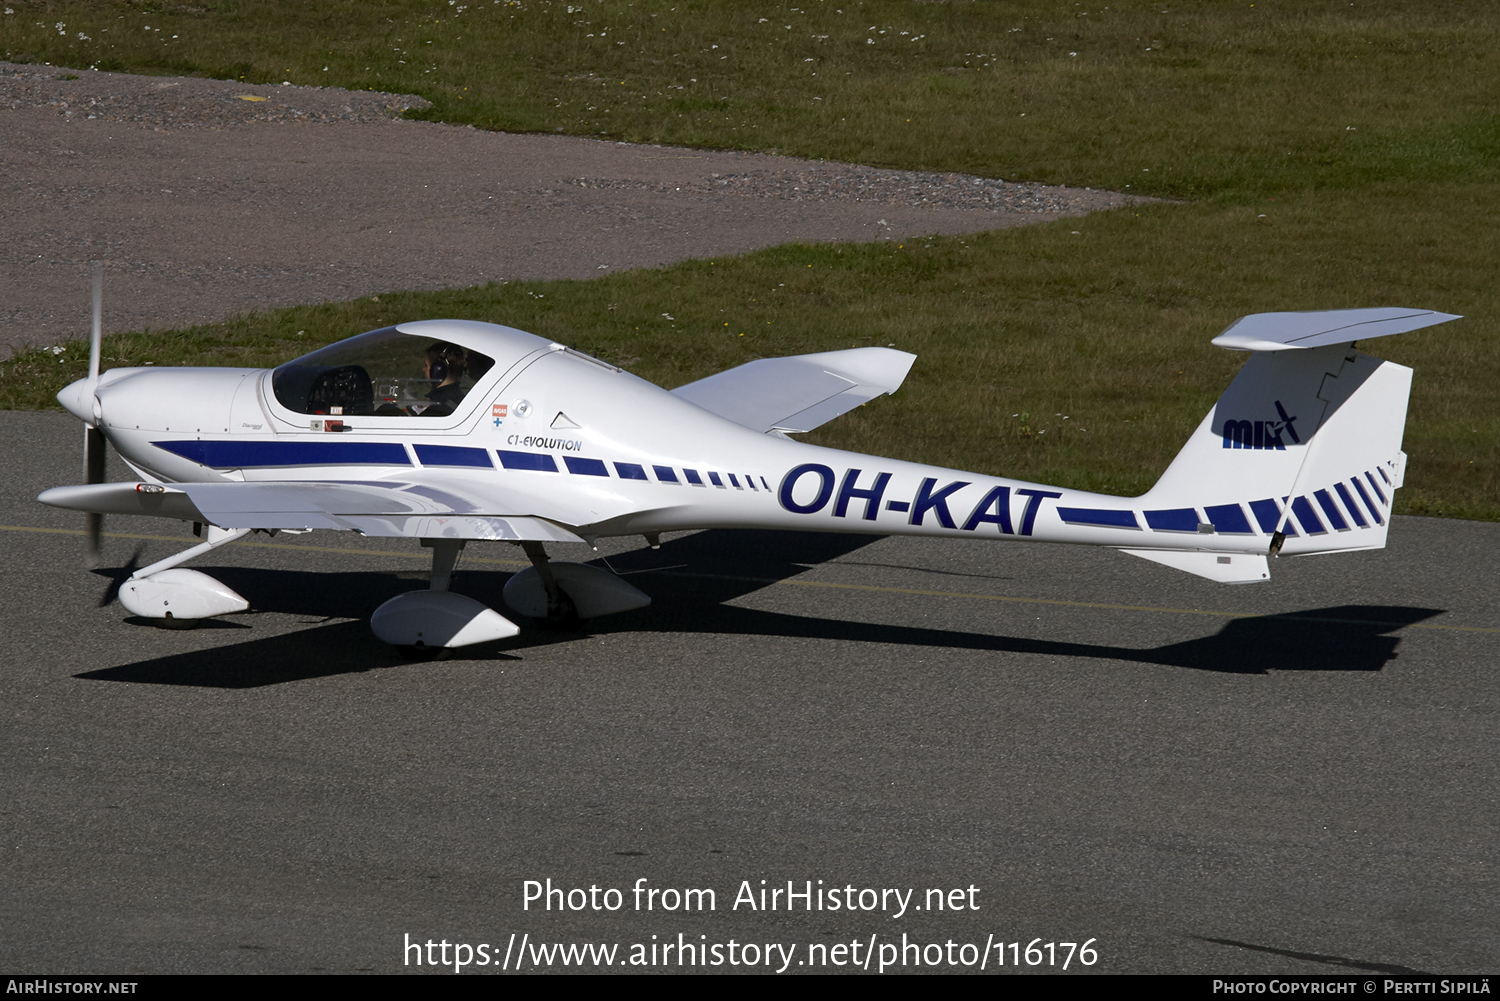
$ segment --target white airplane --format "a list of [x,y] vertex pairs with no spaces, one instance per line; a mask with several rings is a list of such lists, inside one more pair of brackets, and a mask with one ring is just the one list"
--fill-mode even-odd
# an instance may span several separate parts
[[[503,598],[513,611],[542,620],[584,619],[648,605],[651,598],[603,568],[548,559],[546,543],[593,543],[599,537],[641,535],[654,546],[662,533],[713,528],[748,528],[1059,542],[1105,546],[1223,583],[1267,580],[1270,557],[1383,548],[1406,457],[1401,448],[1412,370],[1356,351],[1352,343],[1458,319],[1432,311],[1388,308],[1250,315],[1229,326],[1213,343],[1252,356],[1154,487],[1137,498],[1109,496],[819,447],[790,439],[901,385],[916,356],[874,347],[754,361],[668,392],[599,359],[510,327],[464,320],[410,321],[351,337],[270,370],[121,368],[99,373],[98,277],[90,374],[59,392],[59,402],[86,425],[87,484],[46,490],[40,502],[87,513],[94,547],[103,514],[153,515],[206,525],[206,541],[137,571],[120,589],[121,605],[139,617],[194,619],[247,609],[247,601],[219,582],[179,565],[256,531],[345,530],[368,536],[415,538],[434,551],[431,588],[393,597],[371,617],[376,636],[411,653],[501,639],[520,631],[509,618],[447,587],[460,552],[471,540],[517,543],[534,564],[508,581]],[[102,483],[106,438],[141,479]]]

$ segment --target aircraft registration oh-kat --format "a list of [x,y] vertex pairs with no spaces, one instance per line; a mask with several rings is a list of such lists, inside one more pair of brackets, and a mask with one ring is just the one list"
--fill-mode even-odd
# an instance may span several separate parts
[[[99,373],[97,329],[90,375],[62,390],[58,400],[87,425],[88,484],[44,491],[43,503],[90,513],[95,542],[102,514],[158,515],[207,525],[207,541],[136,572],[120,590],[121,603],[136,615],[188,619],[246,609],[245,600],[213,579],[178,565],[255,531],[337,530],[415,539],[434,550],[431,589],[399,595],[373,612],[372,627],[380,639],[407,649],[453,647],[515,635],[519,626],[492,608],[447,590],[451,573],[466,542],[491,541],[519,544],[533,563],[504,587],[512,611],[542,620],[587,618],[644,606],[650,598],[603,568],[548,559],[547,543],[592,543],[595,539],[713,528],[757,528],[1102,545],[1224,583],[1255,582],[1269,577],[1268,557],[1382,548],[1406,459],[1401,447],[1412,370],[1356,351],[1352,343],[1456,319],[1432,311],[1386,308],[1248,315],[1213,341],[1252,356],[1155,486],[1139,498],[1109,496],[813,446],[790,439],[901,385],[915,356],[881,347],[758,360],[670,391],[570,348],[505,326],[462,320],[409,321],[346,339],[271,370],[128,368]],[[101,483],[105,438],[139,476],[138,482]]]

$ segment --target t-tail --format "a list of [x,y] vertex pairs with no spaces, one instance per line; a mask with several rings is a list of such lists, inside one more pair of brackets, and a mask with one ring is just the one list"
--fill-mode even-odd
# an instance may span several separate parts
[[1192,549],[1190,541],[1175,549],[1124,549],[1132,554],[1222,582],[1253,582],[1268,577],[1265,556],[1331,553],[1384,547],[1396,490],[1402,486],[1406,456],[1401,447],[1413,370],[1357,351],[1354,342],[1401,333],[1460,318],[1451,314],[1411,309],[1367,309],[1253,314],[1238,320],[1212,342],[1218,346],[1253,354],[1155,486],[1138,500],[1155,530],[1169,529],[1270,540],[1261,559],[1230,558]]

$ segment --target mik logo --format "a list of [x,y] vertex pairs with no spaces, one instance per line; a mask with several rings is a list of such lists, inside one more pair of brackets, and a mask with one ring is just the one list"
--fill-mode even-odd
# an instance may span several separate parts
[[1281,420],[1275,421],[1226,420],[1223,426],[1223,448],[1285,450],[1284,434],[1288,436],[1293,444],[1300,444],[1301,440],[1294,425],[1297,417],[1289,416],[1279,400],[1274,403]]

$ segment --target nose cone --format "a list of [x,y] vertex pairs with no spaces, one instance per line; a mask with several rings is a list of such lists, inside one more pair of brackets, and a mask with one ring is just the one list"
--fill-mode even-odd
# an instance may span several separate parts
[[89,384],[89,380],[86,378],[75,381],[60,390],[56,397],[59,403],[71,414],[87,424],[94,424],[94,394]]

